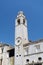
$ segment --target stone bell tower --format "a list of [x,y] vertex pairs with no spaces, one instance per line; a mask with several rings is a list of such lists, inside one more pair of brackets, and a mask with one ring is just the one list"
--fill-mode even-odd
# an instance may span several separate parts
[[21,37],[24,42],[25,40],[25,44],[28,40],[28,36],[27,29],[27,21],[25,17],[23,12],[21,10],[20,13],[19,11],[16,19],[15,22],[15,39],[19,37]]
[[23,60],[24,55],[23,50],[23,44],[24,44],[28,42],[28,38],[27,27],[27,21],[25,17],[23,12],[21,10],[20,13],[19,11],[16,19],[15,22],[15,65],[24,65]]

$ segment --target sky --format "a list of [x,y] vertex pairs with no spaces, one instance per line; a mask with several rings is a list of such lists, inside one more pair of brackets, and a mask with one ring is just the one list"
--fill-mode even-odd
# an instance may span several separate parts
[[24,13],[26,17],[28,25],[28,39],[33,41],[43,39],[43,0],[0,0],[0,42],[5,43],[10,45],[14,45],[14,43],[15,39],[14,41],[15,35],[15,20],[18,13],[18,12],[22,10]]

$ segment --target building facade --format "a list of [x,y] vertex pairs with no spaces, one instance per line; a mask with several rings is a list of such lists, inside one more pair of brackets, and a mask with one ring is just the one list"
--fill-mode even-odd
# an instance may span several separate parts
[[28,34],[27,25],[27,21],[25,16],[23,12],[21,11],[20,11],[17,16],[16,20],[15,21],[15,60],[14,65],[43,65],[43,40],[34,41],[34,42],[28,40]]
[[[14,63],[14,51],[13,47],[7,44],[0,43],[0,65],[14,65],[13,61]],[[11,53],[11,51],[12,51],[12,52]],[[12,62],[11,63],[11,61],[12,61]]]
[[28,35],[27,22],[26,18],[23,12],[21,10],[20,13],[19,11],[15,21],[15,42],[14,40],[15,45],[13,48],[11,45],[0,43],[0,65],[43,65],[43,39],[37,41],[33,41],[33,42],[29,40],[28,39]]

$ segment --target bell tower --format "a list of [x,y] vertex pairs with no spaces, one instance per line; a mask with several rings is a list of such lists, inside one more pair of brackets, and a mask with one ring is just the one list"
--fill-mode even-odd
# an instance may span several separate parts
[[20,11],[20,13],[19,11],[16,19],[15,22],[15,41],[16,39],[16,38],[21,37],[24,42],[23,44],[28,42],[28,38],[27,27],[27,21],[24,15],[23,11]]
[[20,13],[19,11],[16,19],[15,22],[15,64],[13,65],[24,65],[23,60],[24,62],[23,56],[24,58],[23,48],[23,44],[27,43],[28,41],[27,26],[27,21],[25,17],[23,12],[21,10]]

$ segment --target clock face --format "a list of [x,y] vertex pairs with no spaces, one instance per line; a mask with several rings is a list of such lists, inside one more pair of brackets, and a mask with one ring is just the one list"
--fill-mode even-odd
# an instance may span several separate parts
[[15,43],[16,45],[20,45],[22,42],[22,41],[21,37],[17,37],[19,38],[16,38],[16,42]]

